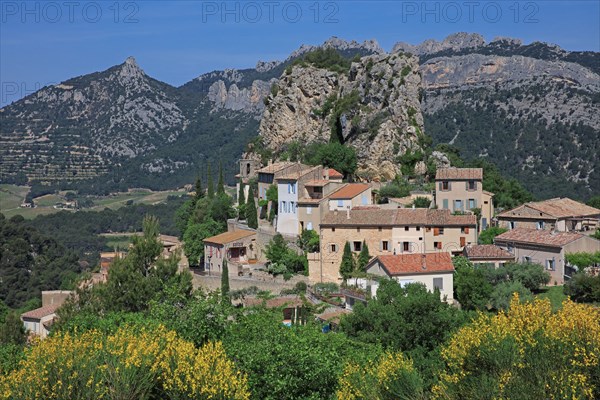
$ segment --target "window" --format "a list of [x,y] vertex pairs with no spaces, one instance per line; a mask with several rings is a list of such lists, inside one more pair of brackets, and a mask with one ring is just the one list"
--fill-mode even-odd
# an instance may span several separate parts
[[353,247],[355,252],[360,252],[362,247],[362,242],[358,241],[354,241],[353,243]]
[[441,184],[441,190],[449,190],[450,186],[448,181],[442,181]]
[[434,242],[434,248],[437,249],[442,249],[442,242]]
[[463,247],[466,245],[466,238],[464,237],[460,237],[460,246]]
[[482,220],[482,229],[486,229],[487,227],[487,218],[483,217]]
[[307,222],[307,230],[313,230],[313,227],[312,222]]
[[439,232],[439,235],[443,235],[444,233],[444,227],[440,227],[438,228]]
[[286,210],[287,205],[285,201],[281,201],[280,207],[280,211],[283,213],[284,213],[288,212]]
[[337,206],[339,207],[343,207],[344,203],[344,201],[340,199],[340,200],[337,201]]
[[418,225],[416,228],[416,231],[420,231],[421,229],[420,225],[419,227]]
[[469,209],[472,209],[477,207],[476,202],[476,200],[474,199],[470,199],[468,200],[469,204]]
[[296,192],[296,184],[294,183],[288,183],[288,193],[291,194],[295,194]]
[[378,231],[381,232],[382,231],[382,227],[378,227]]
[[555,259],[550,259],[546,260],[546,269],[550,271],[555,271]]
[[509,221],[509,229],[511,229],[511,230],[516,228],[516,222],[514,221]]
[[308,206],[306,209],[306,213],[310,215],[311,213],[312,215],[312,206]]
[[406,230],[404,231],[409,231],[409,227],[407,226],[406,225],[404,229]]
[[362,205],[367,205],[368,203],[367,197],[366,194],[363,194],[361,197],[361,201]]
[[335,232],[335,228],[332,228],[332,232]]
[[461,233],[464,234],[468,234],[469,232],[469,227],[461,227]]
[[337,245],[335,244],[330,244],[330,252],[333,253],[337,252]]
[[537,224],[537,229],[539,230],[543,230],[545,225],[544,221],[538,221]]
[[530,256],[523,256],[523,262],[527,263],[531,263],[532,259]]
[[470,190],[476,190],[476,182],[473,180],[469,180],[467,183],[467,189]]
[[445,209],[449,209],[449,204],[448,199],[443,199],[443,204],[442,208]]
[[410,242],[403,242],[403,251],[407,252],[410,251]]
[[507,246],[507,251],[511,253],[511,255],[514,251],[514,246],[510,245]]
[[440,291],[443,290],[443,278],[433,278],[433,285],[434,289],[439,289]]
[[356,228],[358,233],[359,231],[360,233],[360,228],[359,227]]
[[382,250],[385,251],[389,251],[389,242],[387,241],[383,241],[382,244]]
[[455,200],[454,203],[454,211],[462,211],[463,209],[463,204],[462,200]]

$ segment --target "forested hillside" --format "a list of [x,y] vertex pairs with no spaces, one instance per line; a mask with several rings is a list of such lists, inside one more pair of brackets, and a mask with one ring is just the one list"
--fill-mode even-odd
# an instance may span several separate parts
[[24,303],[33,298],[39,298],[41,290],[53,290],[70,287],[81,271],[81,268],[78,263],[78,256],[73,252],[68,250],[53,237],[42,233],[30,225],[20,216],[16,216],[10,219],[6,219],[3,214],[0,214],[0,301],[12,308],[21,307]]

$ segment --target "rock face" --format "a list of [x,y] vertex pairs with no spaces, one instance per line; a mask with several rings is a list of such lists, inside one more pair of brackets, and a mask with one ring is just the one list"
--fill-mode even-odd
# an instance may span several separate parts
[[419,138],[423,135],[423,120],[420,112],[419,93],[421,80],[416,57],[382,54],[363,57],[352,64],[347,74],[340,73],[308,66],[294,66],[289,74],[285,73],[280,77],[276,94],[269,95],[260,126],[260,133],[268,147],[277,154],[293,141],[305,143],[329,141],[337,121],[344,142],[356,149],[359,163],[357,175],[364,178],[390,180],[400,172],[396,159],[409,151],[421,151]]

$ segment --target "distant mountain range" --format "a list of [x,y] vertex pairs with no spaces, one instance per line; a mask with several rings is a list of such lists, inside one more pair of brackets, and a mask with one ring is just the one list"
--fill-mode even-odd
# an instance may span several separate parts
[[[68,183],[86,192],[103,192],[142,186],[157,189],[176,187],[192,181],[211,162],[213,173],[220,162],[228,178],[236,174],[236,162],[248,142],[258,135],[267,97],[289,65],[316,47],[303,45],[284,61],[258,62],[255,68],[215,71],[205,74],[177,88],[147,76],[132,58],[108,70],[82,76],[48,87],[0,109],[0,182],[40,182],[57,185]],[[526,45],[516,40],[500,38],[488,43],[479,35],[458,33],[440,42],[429,40],[419,45],[396,44],[390,54],[410,53],[419,56],[423,114],[425,131],[437,143],[450,143],[459,148],[465,158],[485,157],[496,163],[505,174],[515,176],[539,197],[569,195],[584,198],[600,191],[600,119],[598,112],[600,99],[600,52],[567,52],[555,46],[538,42]],[[387,53],[374,41],[350,42],[334,37],[317,47],[333,48],[348,59],[371,55],[386,57]]]

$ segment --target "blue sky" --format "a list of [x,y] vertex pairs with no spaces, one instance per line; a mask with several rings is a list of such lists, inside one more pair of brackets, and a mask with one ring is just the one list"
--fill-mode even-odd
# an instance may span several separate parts
[[176,86],[180,85],[203,73],[217,69],[253,67],[257,60],[283,59],[302,44],[319,44],[332,36],[357,40],[376,39],[384,49],[390,50],[397,41],[417,43],[429,38],[440,40],[452,33],[461,31],[481,33],[488,41],[497,36],[517,37],[528,43],[536,40],[555,43],[568,50],[585,50],[600,51],[600,1],[296,1],[273,0],[232,2],[214,1],[34,1],[28,2],[1,0],[0,5],[0,104],[5,105],[48,84],[57,83],[72,77],[102,70],[123,62],[129,56],[134,56],[139,64],[150,76]]

